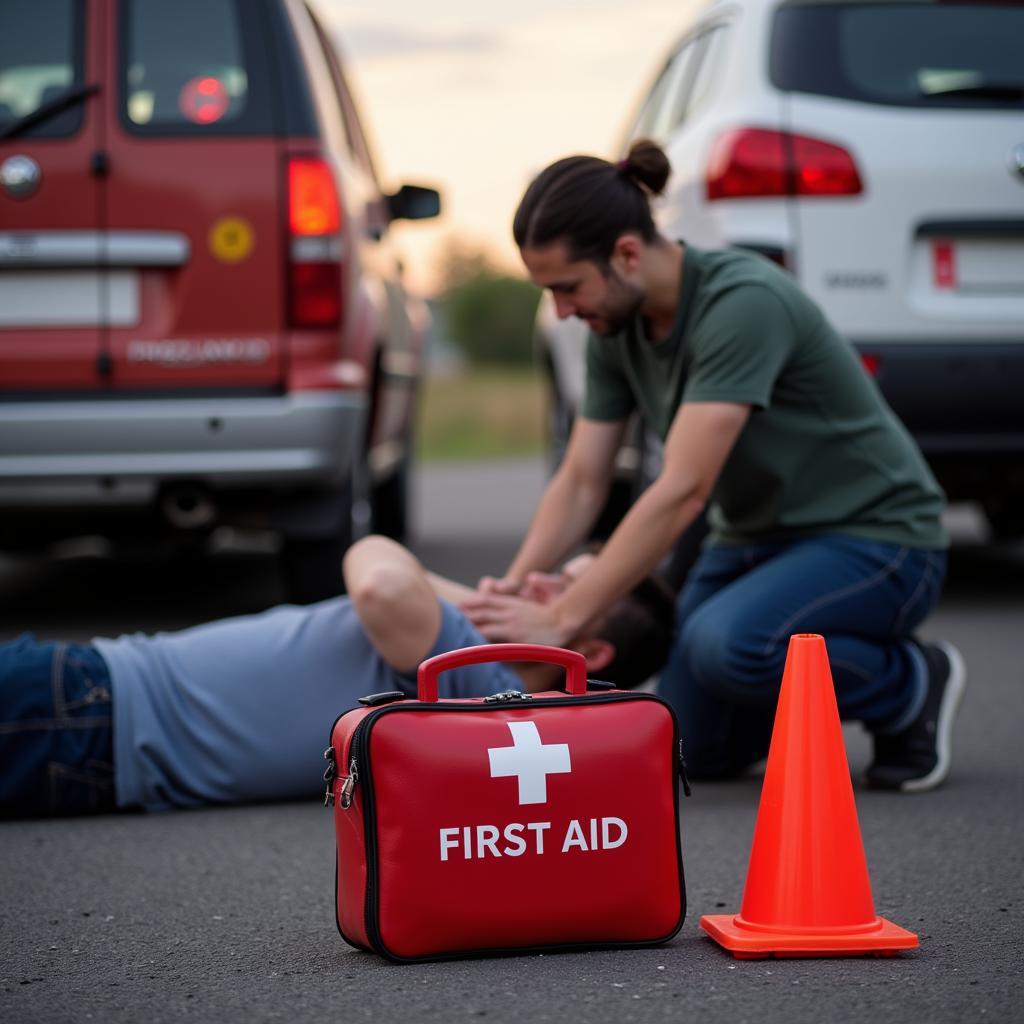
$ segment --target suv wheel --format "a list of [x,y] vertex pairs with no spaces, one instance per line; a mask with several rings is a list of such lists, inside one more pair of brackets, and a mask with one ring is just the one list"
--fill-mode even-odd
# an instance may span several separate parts
[[982,505],[990,526],[993,538],[997,540],[1014,540],[1024,536],[1024,494],[1019,495],[1003,495],[987,499]]

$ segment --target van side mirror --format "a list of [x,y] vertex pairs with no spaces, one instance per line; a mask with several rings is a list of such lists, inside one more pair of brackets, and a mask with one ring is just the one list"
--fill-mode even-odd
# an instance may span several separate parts
[[408,184],[404,184],[396,193],[385,196],[391,219],[427,219],[437,217],[441,210],[441,196],[437,189]]

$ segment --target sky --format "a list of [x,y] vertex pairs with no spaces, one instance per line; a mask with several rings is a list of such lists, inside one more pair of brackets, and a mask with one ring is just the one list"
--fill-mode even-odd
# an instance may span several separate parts
[[520,197],[533,176],[554,159],[580,152],[610,157],[642,95],[681,29],[683,13],[692,0],[515,0],[490,4],[483,0],[314,0],[313,5],[338,45],[368,126],[383,186],[390,190],[405,182],[438,186],[443,192],[443,215],[435,221],[396,225],[395,235],[406,261],[409,288],[426,295],[436,288],[441,257],[451,238],[488,251],[501,268],[522,273],[511,237],[511,220]]

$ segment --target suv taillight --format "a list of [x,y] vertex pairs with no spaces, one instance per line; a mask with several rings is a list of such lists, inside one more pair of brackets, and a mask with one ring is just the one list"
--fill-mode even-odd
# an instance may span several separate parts
[[309,328],[335,327],[340,323],[342,307],[341,225],[342,219],[341,207],[332,171],[324,159],[313,157],[290,158],[287,169],[289,243],[289,322],[292,327]]
[[831,196],[854,195],[862,193],[862,182],[852,155],[840,146],[810,137],[765,129],[743,128],[727,132],[717,138],[713,146],[706,173],[707,196],[709,200],[793,195],[800,196]]

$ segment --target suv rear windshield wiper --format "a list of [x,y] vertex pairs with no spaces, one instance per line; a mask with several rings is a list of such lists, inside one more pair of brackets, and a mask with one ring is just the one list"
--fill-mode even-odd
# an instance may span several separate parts
[[925,99],[941,99],[962,97],[1011,101],[1024,99],[1024,84],[1002,83],[988,83],[969,86],[964,86],[945,89],[922,91],[920,95]]
[[74,87],[48,101],[22,117],[4,126],[0,125],[0,140],[7,140],[18,136],[78,103],[99,90],[99,84],[83,84]]

